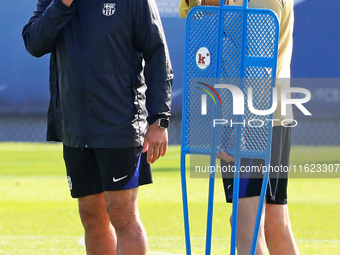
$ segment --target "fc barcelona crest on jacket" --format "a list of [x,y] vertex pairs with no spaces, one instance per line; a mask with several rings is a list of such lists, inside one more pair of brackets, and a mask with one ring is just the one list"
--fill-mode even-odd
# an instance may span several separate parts
[[110,16],[114,14],[116,10],[115,5],[116,7],[116,3],[105,3],[103,9],[102,8],[102,13],[106,16]]

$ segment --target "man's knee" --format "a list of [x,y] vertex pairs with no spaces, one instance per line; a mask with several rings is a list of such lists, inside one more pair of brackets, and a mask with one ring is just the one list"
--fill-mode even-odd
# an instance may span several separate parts
[[[246,198],[241,198],[239,201],[238,227],[238,231],[241,237],[239,238],[242,238],[246,240],[250,240],[252,239],[254,227],[257,216],[257,212],[259,200],[259,197],[250,197]],[[263,216],[264,212],[262,212],[262,218],[260,224],[260,232],[261,234],[264,228],[264,218]]]
[[125,214],[124,212],[117,210],[110,210],[110,208],[108,208],[111,223],[117,232],[121,232],[130,229],[130,225],[131,226],[135,225],[136,221],[136,217],[134,217],[130,214]]
[[[255,197],[248,197],[239,199],[239,214],[238,216],[241,222],[241,224],[250,225],[254,224],[256,219],[259,202],[259,197],[257,196]],[[265,210],[261,213],[263,214]]]
[[96,213],[93,209],[87,208],[79,208],[79,212],[81,220],[86,230],[87,229],[92,228],[96,226],[101,225],[101,219],[97,211]]
[[107,225],[109,221],[109,218],[105,209],[105,203],[104,199],[103,194],[95,194],[97,195],[93,195],[85,197],[79,198],[78,203],[79,201],[79,214],[83,225],[86,231],[97,227],[102,227],[103,225]]
[[285,231],[290,226],[290,222],[289,217],[287,205],[275,204],[267,204],[266,207],[266,217],[265,224],[266,232],[271,231],[276,231],[274,232],[281,231]]
[[130,226],[134,226],[138,220],[137,197],[137,190],[126,190],[122,191],[115,191],[105,192],[106,208],[110,218],[110,220],[116,231],[124,231],[130,229]]

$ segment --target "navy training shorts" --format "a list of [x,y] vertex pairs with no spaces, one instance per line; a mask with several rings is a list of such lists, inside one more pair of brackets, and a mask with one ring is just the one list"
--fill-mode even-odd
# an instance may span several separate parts
[[[282,169],[278,171],[271,171],[269,175],[269,180],[266,197],[266,202],[269,204],[287,204],[287,196],[288,174],[289,160],[291,144],[291,127],[275,126],[273,129],[272,137],[271,160],[270,166],[277,169]],[[241,198],[259,196],[261,191],[263,174],[261,173],[241,172],[239,197]],[[233,190],[233,173],[222,173],[224,188],[227,202],[232,202]],[[250,168],[253,166],[264,166],[264,161],[260,159],[255,159],[243,158],[241,161],[241,166]],[[221,159],[221,166],[233,166],[235,163],[229,163]]]
[[104,191],[113,191],[130,189],[135,188],[141,185],[152,183],[151,165],[146,162],[146,153],[142,153],[142,147],[122,148],[77,148],[69,147],[64,145],[63,154],[67,172],[67,177],[72,198],[77,198],[100,193]]

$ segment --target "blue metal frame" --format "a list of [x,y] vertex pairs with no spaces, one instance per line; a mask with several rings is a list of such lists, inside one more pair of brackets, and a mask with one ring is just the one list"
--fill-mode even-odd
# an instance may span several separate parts
[[[190,19],[199,14],[207,12],[218,12],[218,46],[216,55],[218,59],[216,63],[215,77],[209,77],[205,76],[204,71],[197,71],[203,78],[215,78],[219,80],[222,67],[222,45],[221,41],[223,30],[223,15],[224,11],[242,13],[243,17],[242,26],[242,33],[241,70],[238,78],[241,83],[244,81],[246,68],[248,64],[248,58],[245,54],[247,43],[246,35],[247,31],[247,19],[249,14],[253,14],[257,15],[261,14],[268,15],[274,18],[276,28],[275,41],[275,55],[272,59],[268,59],[267,62],[273,69],[273,87],[275,82],[277,56],[279,31],[279,23],[275,13],[270,10],[248,8],[248,1],[244,1],[243,6],[228,6],[224,4],[224,0],[220,0],[220,7],[208,6],[198,6],[193,8],[189,13],[187,19],[186,30],[185,64],[184,81],[182,123],[181,163],[182,196],[186,246],[187,255],[191,255],[190,229],[189,218],[186,175],[185,162],[185,158],[187,154],[192,154],[209,155],[211,167],[215,165],[216,152],[219,150],[217,142],[217,132],[213,129],[212,134],[211,149],[201,148],[191,148],[187,146],[186,137],[192,131],[187,129],[187,117],[188,111],[187,106],[190,93],[189,89],[190,77],[188,77],[189,70],[189,46],[188,42],[189,34],[191,28]],[[230,254],[236,254],[237,230],[238,200],[239,196],[240,168],[241,158],[257,158],[264,159],[266,165],[269,165],[270,159],[270,154],[272,129],[268,128],[267,141],[267,149],[266,153],[261,153],[242,151],[241,146],[241,128],[239,125],[236,130],[237,138],[237,148],[231,152],[235,158],[235,165],[237,170],[234,175],[233,210],[231,241]],[[208,209],[207,216],[206,241],[206,248],[205,255],[211,254],[212,223],[213,215],[215,173],[210,171],[209,180]],[[263,174],[264,175],[257,215],[250,254],[255,254],[261,217],[266,195],[269,172]],[[218,117],[218,111],[215,106],[214,111],[214,117]],[[238,116],[237,121],[241,122],[241,116]],[[208,45],[198,45],[205,48]],[[240,88],[244,85],[240,83]],[[272,118],[272,114],[267,117]]]

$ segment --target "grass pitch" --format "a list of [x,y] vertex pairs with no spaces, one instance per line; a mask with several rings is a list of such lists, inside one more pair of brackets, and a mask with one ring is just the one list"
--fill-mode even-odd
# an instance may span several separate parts
[[[19,254],[36,255],[85,254],[82,237],[83,233],[77,210],[77,201],[70,197],[65,172],[62,156],[62,146],[58,144],[14,143],[0,143],[0,255],[15,255]],[[301,254],[339,254],[340,246],[340,197],[340,179],[333,178],[315,179],[300,179],[290,179],[289,186],[289,207],[293,231]],[[154,184],[140,188],[139,199],[139,205],[141,217],[149,237],[150,254],[185,254],[184,234],[182,214],[181,193],[179,163],[179,146],[170,146],[167,155],[153,165]],[[207,198],[208,190],[208,179],[192,179],[188,178],[192,243],[194,254],[204,254]],[[230,234],[229,217],[231,210],[231,205],[225,204],[221,179],[216,179],[212,250],[213,255],[228,254]],[[339,163],[340,147],[303,147],[299,146],[292,149],[291,163],[296,165],[307,164],[334,164]]]

